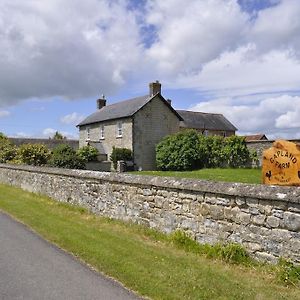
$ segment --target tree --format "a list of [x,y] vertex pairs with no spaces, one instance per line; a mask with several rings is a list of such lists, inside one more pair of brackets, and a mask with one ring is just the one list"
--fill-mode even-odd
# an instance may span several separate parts
[[52,138],[52,139],[57,140],[63,140],[68,139],[60,133],[61,132],[56,131]]
[[16,148],[5,135],[1,132],[0,133],[0,163],[5,163],[9,161],[13,160],[16,155]]

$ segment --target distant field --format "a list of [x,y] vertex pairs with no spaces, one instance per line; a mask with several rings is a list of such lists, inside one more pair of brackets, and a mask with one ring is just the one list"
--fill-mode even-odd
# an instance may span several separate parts
[[218,168],[216,169],[203,169],[192,171],[180,171],[182,172],[174,171],[146,171],[135,172],[133,173],[143,175],[164,176],[170,176],[184,178],[192,178],[210,180],[231,182],[250,183],[261,183],[262,181],[261,169],[222,169]]

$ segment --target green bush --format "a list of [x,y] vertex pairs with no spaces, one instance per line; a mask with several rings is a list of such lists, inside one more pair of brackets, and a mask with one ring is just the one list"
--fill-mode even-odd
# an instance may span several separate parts
[[234,135],[234,136],[229,137],[224,139],[224,147],[223,149],[224,157],[228,166],[233,168],[245,166],[250,160],[250,153],[247,147],[244,137]]
[[156,150],[156,160],[157,168],[163,170],[172,170],[176,171],[197,169],[200,165],[199,142],[198,133],[194,130],[187,130],[166,137],[157,145]]
[[65,168],[74,169],[84,169],[84,165],[85,165],[83,160],[77,156],[76,152],[73,148],[68,145],[64,144],[61,144],[54,148],[52,153],[51,158],[49,161],[49,165],[55,167]]
[[203,161],[202,164],[205,168],[213,168],[224,167],[225,163],[224,159],[225,157],[223,149],[224,149],[224,138],[220,136],[201,136],[200,134],[200,140],[202,144],[199,149],[205,148],[206,150],[206,156]]
[[84,162],[88,162],[97,160],[97,157],[99,153],[97,149],[98,148],[92,147],[94,146],[86,145],[88,146],[84,146],[77,150],[77,152],[76,152],[79,158],[83,160]]
[[194,130],[187,130],[176,134],[165,137],[156,147],[156,160],[157,168],[164,171],[169,170],[173,171],[192,170],[198,168],[241,167],[248,165],[251,160],[251,156],[245,142],[244,138],[237,136],[233,136],[225,139],[220,136],[204,136],[198,133]]
[[16,161],[22,163],[26,164],[31,165],[39,166],[47,164],[51,152],[49,150],[45,145],[41,144],[22,144],[17,150],[17,156]]
[[5,163],[14,159],[15,158],[17,149],[16,148],[3,133],[0,132],[0,163]]
[[117,161],[129,161],[133,159],[132,154],[132,150],[125,148],[121,148],[113,147],[112,152],[110,156],[111,162],[112,160],[114,168],[116,171],[117,167]]

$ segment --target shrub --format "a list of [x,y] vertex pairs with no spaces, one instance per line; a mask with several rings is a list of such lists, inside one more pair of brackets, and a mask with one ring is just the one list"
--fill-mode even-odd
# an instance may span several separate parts
[[247,147],[244,137],[236,136],[232,136],[227,138],[224,140],[224,145],[223,152],[228,166],[233,168],[240,167],[244,167],[250,160],[250,153]]
[[245,167],[251,161],[251,156],[243,137],[236,136],[232,136],[228,138],[224,138],[220,136],[204,136],[198,133],[194,130],[187,130],[176,134],[165,137],[156,147],[156,161],[158,169],[165,170],[171,170],[175,171],[190,170],[198,168],[239,167]]
[[204,160],[204,167],[209,168],[213,168],[222,167],[225,165],[224,156],[224,138],[220,136],[208,136],[206,137],[200,136],[200,141],[204,144],[200,146],[200,149],[205,147],[206,151],[205,154],[206,156]]
[[120,160],[127,161],[131,160],[133,159],[132,154],[132,150],[131,150],[127,148],[121,148],[113,147],[112,152],[110,156],[110,158],[113,163],[114,168],[116,171],[117,167],[117,161],[122,161]]
[[76,152],[73,148],[68,145],[64,144],[61,144],[56,147],[53,150],[51,158],[49,161],[49,165],[53,166],[54,167],[66,168],[75,169],[84,169],[84,161],[80,158],[77,156]]
[[95,147],[88,145],[86,146],[84,146],[77,150],[77,152],[76,152],[79,158],[83,160],[85,162],[93,161],[97,160],[97,157],[99,153],[97,149]]
[[5,163],[9,161],[13,160],[16,155],[16,148],[3,133],[0,132],[0,163]]
[[175,171],[196,169],[200,165],[199,144],[199,140],[197,132],[194,130],[188,130],[165,137],[157,146],[156,149],[156,160],[157,168],[164,170],[175,170]]
[[46,164],[50,156],[50,152],[48,148],[45,145],[41,144],[23,144],[18,148],[17,153],[17,157],[16,161],[19,162],[30,165],[40,166]]

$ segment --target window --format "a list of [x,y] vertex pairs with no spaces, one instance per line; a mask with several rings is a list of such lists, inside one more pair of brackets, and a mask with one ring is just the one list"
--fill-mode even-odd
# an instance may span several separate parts
[[223,137],[226,137],[227,136],[226,131],[223,131],[222,134]]
[[123,133],[122,122],[120,121],[118,122],[117,123],[117,129],[116,136],[118,137],[122,137]]
[[86,139],[89,140],[90,140],[90,127],[86,127]]
[[100,128],[100,139],[104,139],[105,138],[104,135],[104,125],[101,125]]

